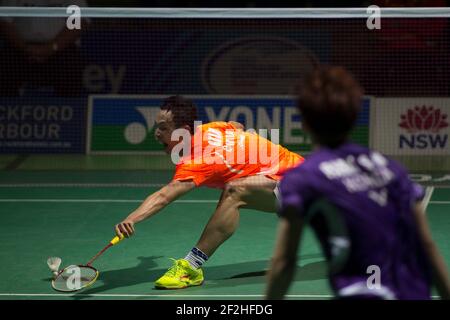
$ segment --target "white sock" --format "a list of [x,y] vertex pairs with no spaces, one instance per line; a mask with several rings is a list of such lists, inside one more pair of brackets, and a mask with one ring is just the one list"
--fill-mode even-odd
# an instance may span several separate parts
[[185,260],[187,260],[191,266],[192,267],[197,269],[202,267],[201,266],[208,260],[208,256],[199,249],[195,247],[186,255]]

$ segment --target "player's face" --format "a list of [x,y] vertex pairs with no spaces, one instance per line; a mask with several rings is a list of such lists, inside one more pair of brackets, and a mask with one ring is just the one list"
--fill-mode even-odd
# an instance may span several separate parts
[[173,148],[178,142],[176,141],[171,141],[171,137],[172,133],[176,128],[173,120],[173,116],[171,111],[161,110],[156,118],[155,128],[155,139],[161,143],[164,147],[164,151],[169,154]]

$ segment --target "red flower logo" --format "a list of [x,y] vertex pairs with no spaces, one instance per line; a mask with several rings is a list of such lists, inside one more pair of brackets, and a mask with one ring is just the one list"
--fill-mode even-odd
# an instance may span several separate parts
[[400,127],[409,131],[407,132],[413,133],[424,130],[429,131],[435,133],[439,132],[443,128],[448,127],[447,114],[441,113],[441,109],[436,109],[432,106],[423,106],[421,107],[417,106],[412,109],[408,109],[406,113],[401,115],[401,121],[399,124]]

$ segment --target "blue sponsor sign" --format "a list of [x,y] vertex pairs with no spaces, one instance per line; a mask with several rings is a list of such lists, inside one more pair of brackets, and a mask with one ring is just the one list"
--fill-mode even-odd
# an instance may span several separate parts
[[84,152],[85,148],[86,108],[84,99],[50,98],[9,98],[0,100],[0,153],[79,153]]

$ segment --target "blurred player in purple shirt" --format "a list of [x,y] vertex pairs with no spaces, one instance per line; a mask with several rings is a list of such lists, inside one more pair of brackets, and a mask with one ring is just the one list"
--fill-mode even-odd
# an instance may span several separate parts
[[348,142],[348,135],[356,120],[362,96],[362,90],[354,78],[340,66],[317,69],[306,80],[299,95],[298,106],[303,119],[304,128],[312,137],[315,149],[303,164],[287,172],[279,187],[280,198],[279,211],[281,217],[275,251],[268,277],[268,285],[266,295],[267,299],[282,299],[292,280],[297,260],[297,251],[303,228],[307,222],[311,225],[321,245],[329,266],[328,275],[331,287],[338,298],[381,299],[430,299],[432,282],[436,285],[438,291],[442,298],[450,298],[450,281],[445,263],[432,239],[421,201],[424,196],[424,190],[409,179],[406,170],[399,164],[370,149]]

